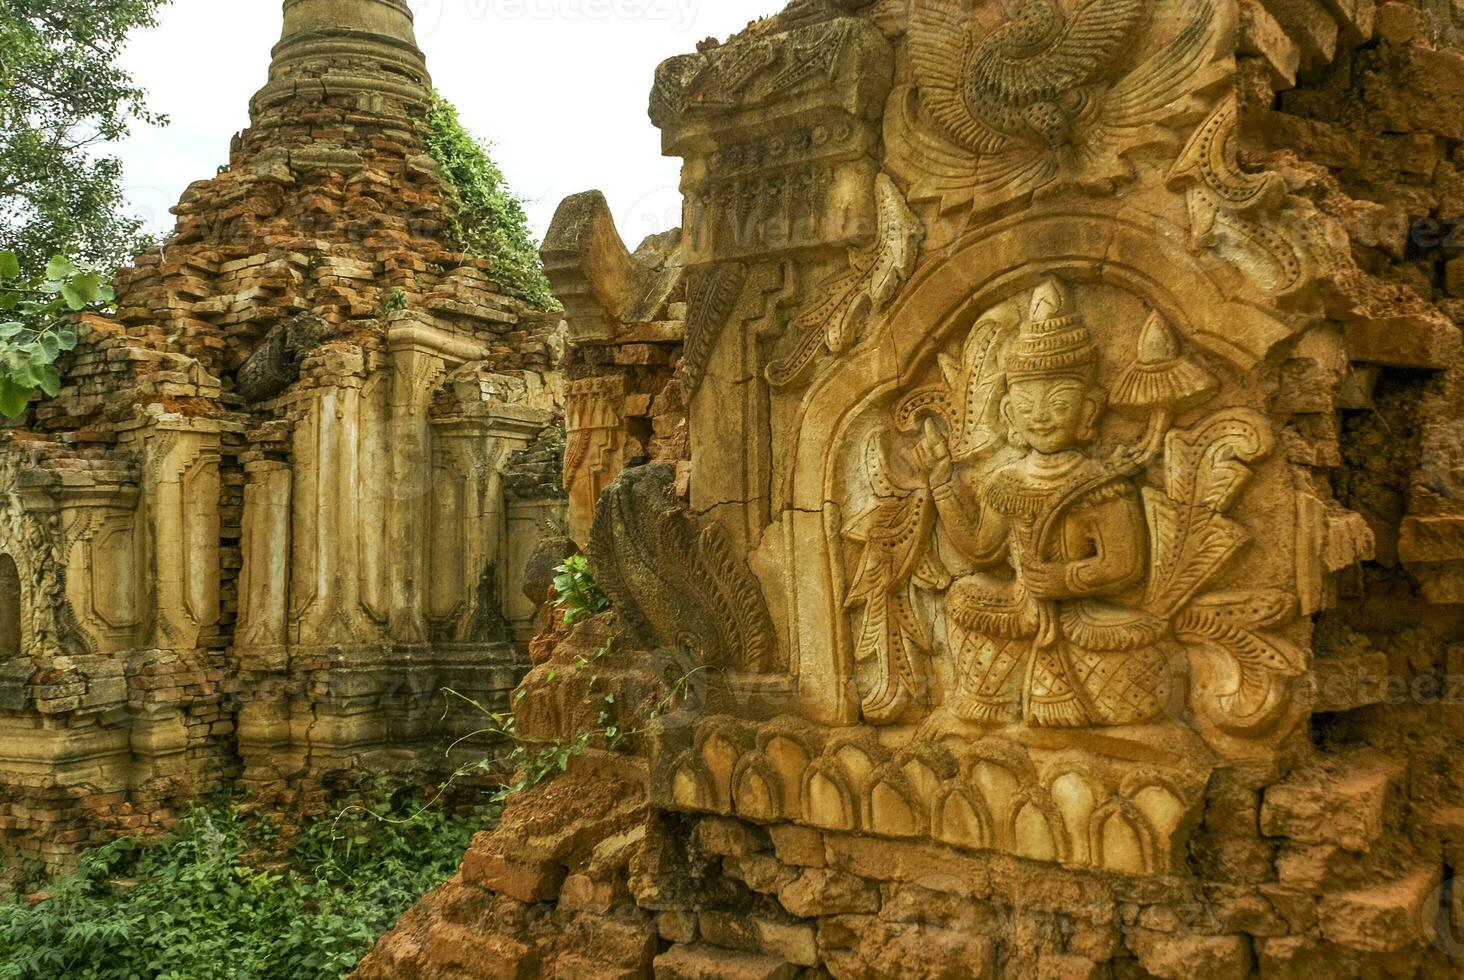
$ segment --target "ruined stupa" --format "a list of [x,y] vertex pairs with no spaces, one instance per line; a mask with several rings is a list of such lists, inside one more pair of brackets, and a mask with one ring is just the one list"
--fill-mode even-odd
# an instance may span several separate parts
[[522,593],[524,561],[540,536],[563,521],[554,423],[563,400],[549,344],[561,316],[536,309],[497,278],[493,263],[462,253],[454,233],[457,202],[423,143],[431,86],[406,0],[285,0],[283,38],[226,167],[183,194],[173,236],[119,275],[116,315],[87,317],[76,353],[63,363],[64,389],[9,430],[0,471],[6,494],[0,548],[0,858],[58,868],[83,847],[117,831],[165,825],[188,799],[212,788],[241,785],[249,797],[284,812],[322,810],[330,791],[362,774],[413,766],[443,769],[452,737],[482,727],[466,699],[497,705],[524,671],[536,604]]
[[[614,610],[545,636],[515,709],[525,735],[569,740],[593,730],[605,696],[617,735],[562,777],[512,803],[497,830],[479,836],[456,877],[412,911],[360,967],[367,978],[1039,978],[1043,980],[1451,977],[1461,976],[1464,739],[1464,490],[1460,328],[1464,305],[1464,8],[1433,0],[799,0],[735,37],[668,60],[656,73],[649,107],[668,154],[683,157],[684,228],[632,253],[594,193],[564,203],[543,252],[569,321],[571,523],[587,527],[592,568]],[[593,656],[598,688],[567,668]]]

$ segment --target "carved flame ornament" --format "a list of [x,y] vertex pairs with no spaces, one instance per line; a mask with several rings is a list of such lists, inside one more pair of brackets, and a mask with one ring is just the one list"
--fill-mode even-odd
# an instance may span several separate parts
[[835,354],[844,353],[866,334],[869,319],[887,308],[916,267],[924,232],[892,178],[883,173],[876,178],[877,233],[870,245],[849,249],[848,268],[825,280],[819,291],[820,300],[793,319],[792,329],[798,340],[792,353],[768,366],[766,374],[770,384],[779,388],[803,379],[824,349]]
[[1227,98],[1218,105],[1195,133],[1168,175],[1168,187],[1186,192],[1194,249],[1212,249],[1251,272],[1255,279],[1282,299],[1290,299],[1319,278],[1336,272],[1345,246],[1332,244],[1330,229],[1311,203],[1289,197],[1282,175],[1272,172],[1250,172],[1242,167],[1236,142],[1237,108],[1234,98]]

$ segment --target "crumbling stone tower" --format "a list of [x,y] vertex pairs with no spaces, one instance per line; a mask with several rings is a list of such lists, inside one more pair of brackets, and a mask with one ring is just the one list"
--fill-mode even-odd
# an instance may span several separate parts
[[228,166],[183,194],[171,240],[119,275],[117,314],[87,319],[60,396],[40,403],[9,433],[0,466],[4,495],[0,532],[0,852],[56,867],[81,846],[111,831],[164,823],[190,794],[240,779],[256,799],[318,807],[330,785],[353,772],[436,761],[453,735],[479,727],[455,708],[443,717],[442,688],[491,702],[515,684],[535,605],[522,596],[520,570],[542,527],[557,520],[554,480],[536,481],[531,446],[561,410],[548,341],[558,317],[534,308],[495,279],[493,264],[457,251],[451,231],[456,203],[422,141],[431,85],[405,0],[288,0],[268,82],[251,102],[251,127],[234,139]]

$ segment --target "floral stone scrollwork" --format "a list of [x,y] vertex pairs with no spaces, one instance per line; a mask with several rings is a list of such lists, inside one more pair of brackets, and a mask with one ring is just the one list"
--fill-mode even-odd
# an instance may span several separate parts
[[921,225],[890,176],[880,173],[875,180],[877,226],[875,239],[867,245],[848,249],[848,268],[837,272],[821,285],[817,301],[793,319],[794,345],[791,353],[769,365],[766,371],[767,381],[775,387],[787,386],[804,377],[821,352],[843,353],[865,336],[868,320],[886,309],[915,269],[924,233]]

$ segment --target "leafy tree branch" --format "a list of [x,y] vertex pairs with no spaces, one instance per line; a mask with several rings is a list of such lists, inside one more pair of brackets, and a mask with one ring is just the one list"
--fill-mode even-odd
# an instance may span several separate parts
[[79,265],[61,256],[54,256],[40,275],[24,279],[19,258],[12,252],[0,251],[0,413],[11,419],[25,413],[31,395],[37,390],[54,397],[61,386],[56,363],[62,352],[75,348],[77,337],[74,313],[111,307],[116,295],[97,269]]
[[144,92],[118,63],[130,31],[155,25],[164,0],[9,0],[0,7],[0,247],[15,253],[27,275],[36,275],[54,254],[67,254],[108,271],[128,260],[139,245],[140,222],[126,209],[121,162],[97,151],[104,144],[123,138],[134,121],[158,125],[166,120],[147,109]]

